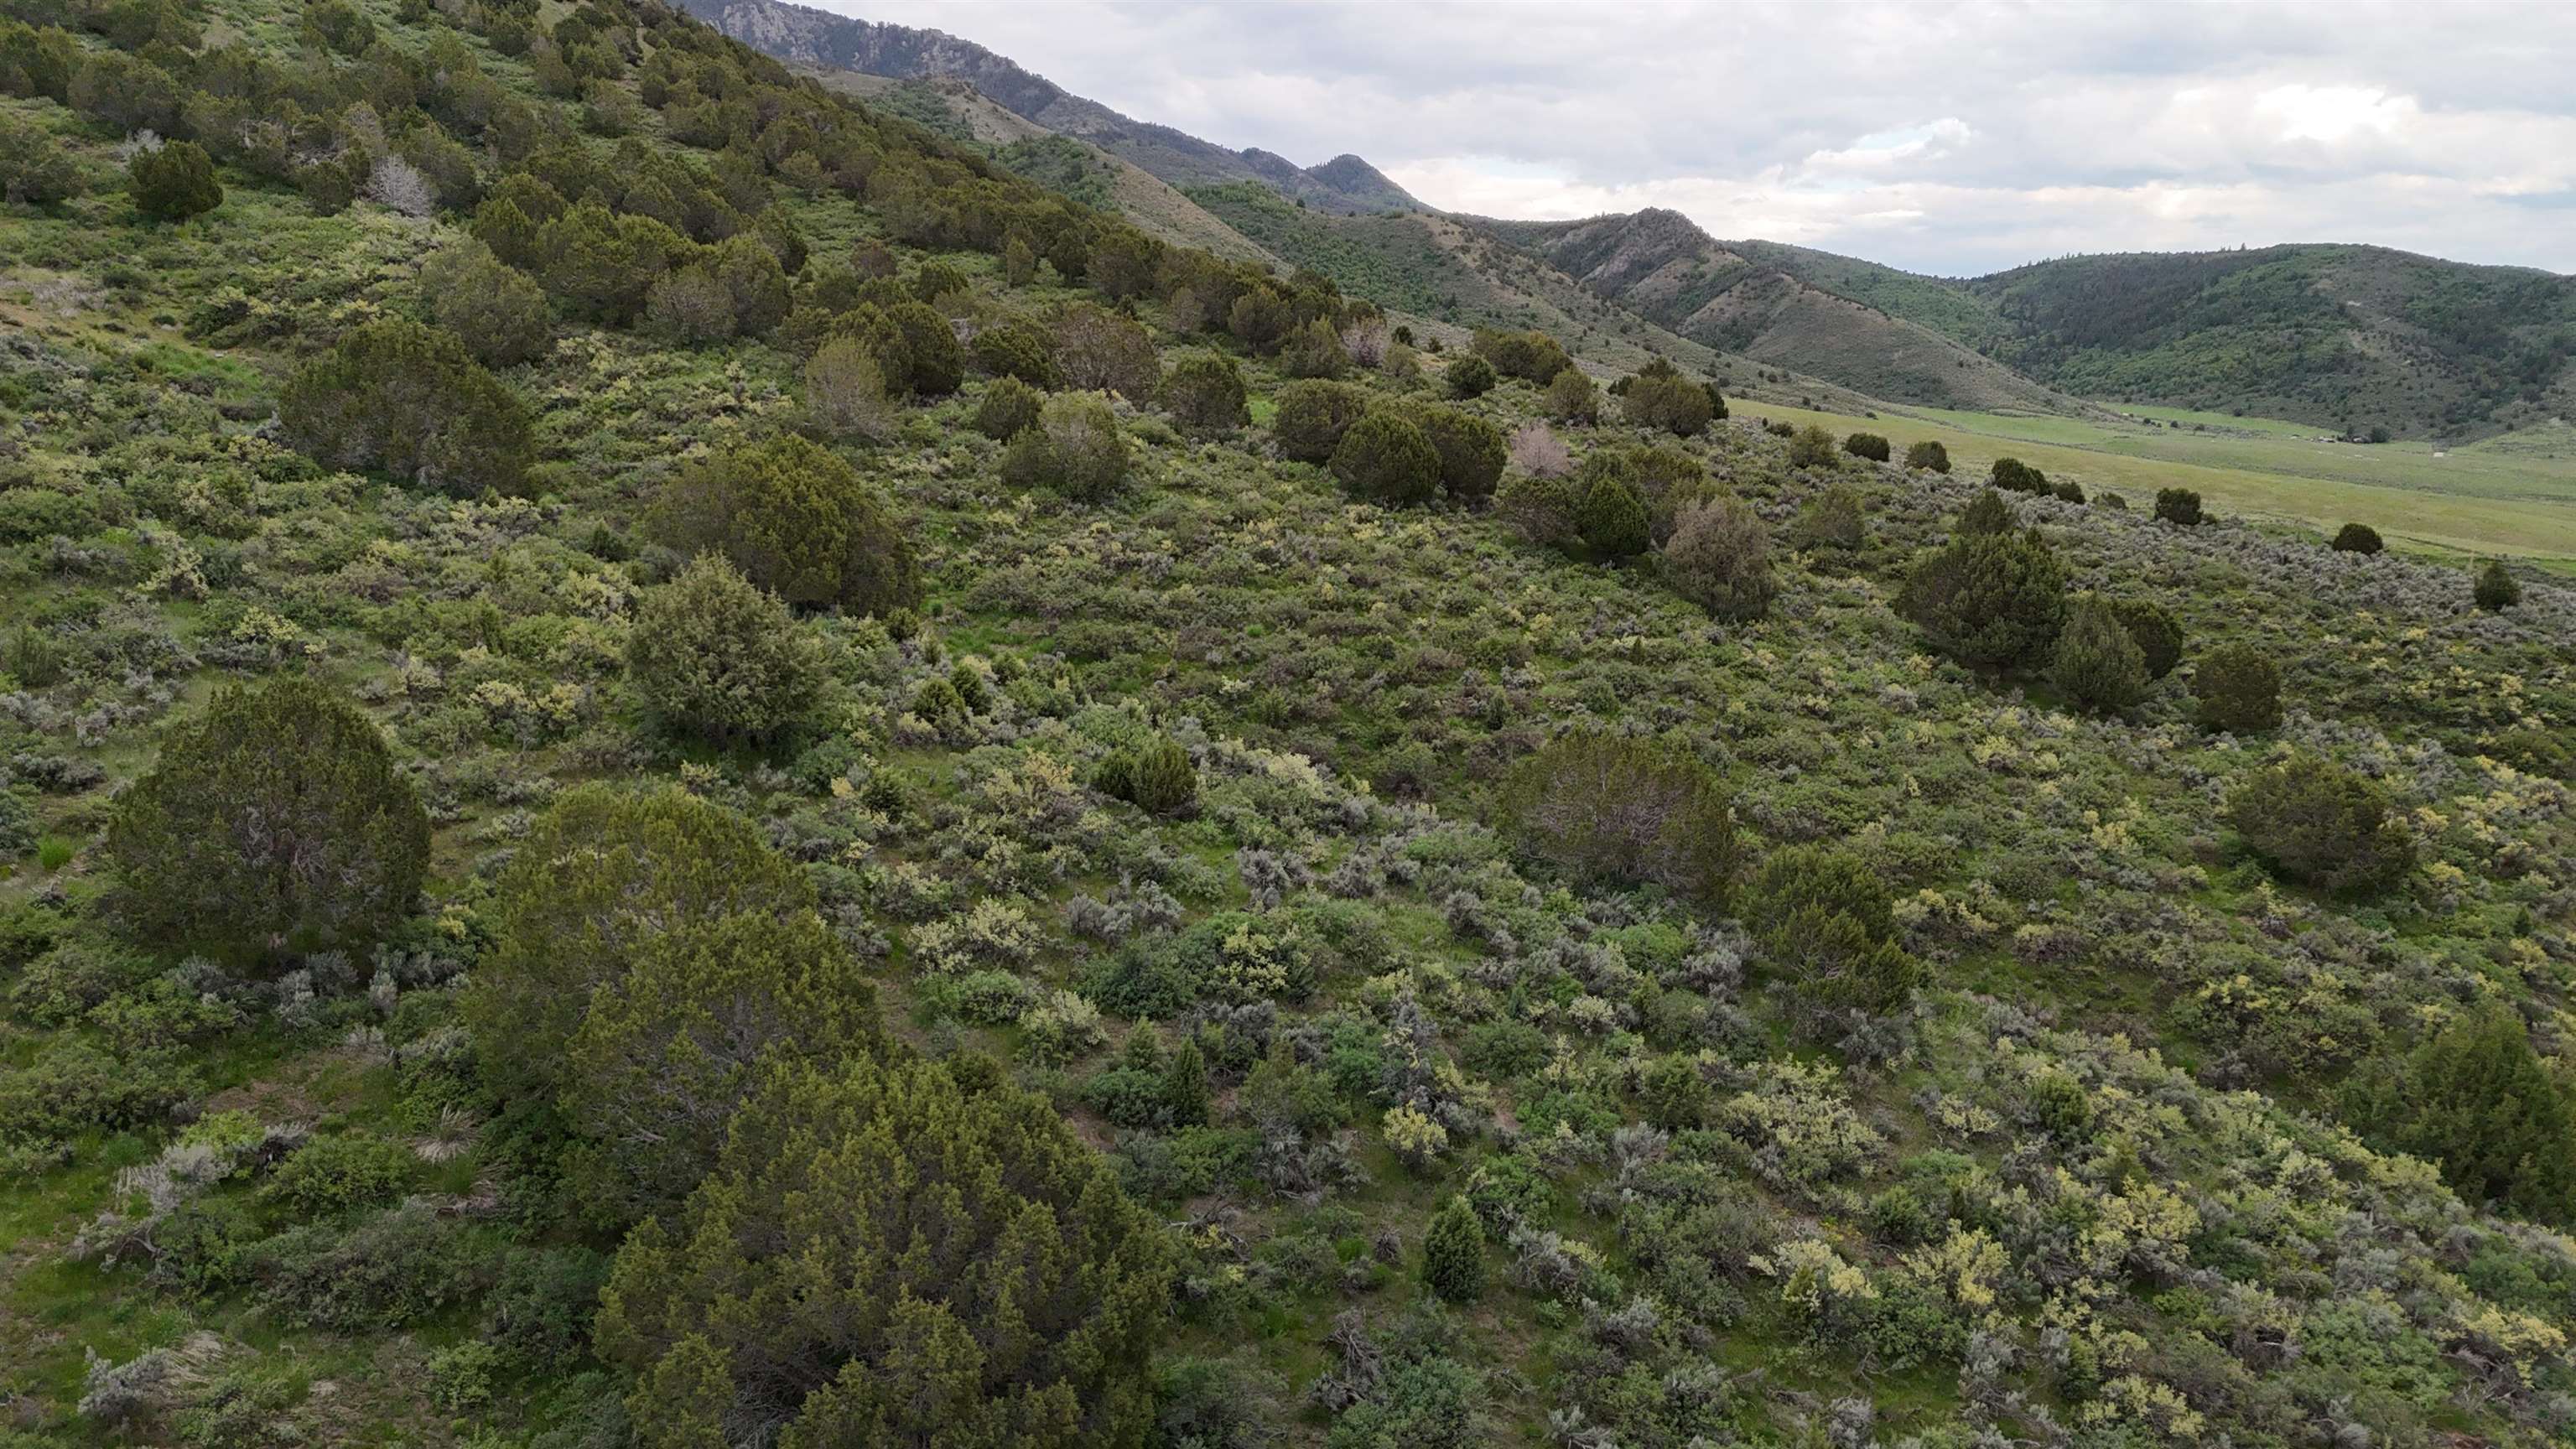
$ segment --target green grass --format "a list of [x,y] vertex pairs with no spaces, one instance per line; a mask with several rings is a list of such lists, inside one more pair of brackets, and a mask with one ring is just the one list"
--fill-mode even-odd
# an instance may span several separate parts
[[2160,487],[2193,487],[2218,514],[2286,521],[2330,533],[2348,520],[2372,524],[2395,547],[2431,554],[2509,555],[2576,567],[2576,458],[2477,446],[2438,456],[2429,444],[2351,445],[2289,436],[2293,424],[2263,422],[2263,434],[2207,434],[2059,417],[2020,416],[1920,408],[1863,418],[1738,400],[1730,405],[1752,415],[1823,426],[1838,435],[1859,429],[1887,434],[1900,449],[1921,438],[1941,439],[1962,475],[1981,475],[1998,456],[2016,456],[2054,477],[2073,479],[2091,493],[2114,490],[2143,506]]

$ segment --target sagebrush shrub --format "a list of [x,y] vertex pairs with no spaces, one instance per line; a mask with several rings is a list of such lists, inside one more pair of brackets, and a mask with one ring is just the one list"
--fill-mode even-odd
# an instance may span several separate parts
[[1684,510],[1662,556],[1664,571],[1676,590],[1722,619],[1743,620],[1764,616],[1776,591],[1767,524],[1741,499],[1727,497],[1694,504]]

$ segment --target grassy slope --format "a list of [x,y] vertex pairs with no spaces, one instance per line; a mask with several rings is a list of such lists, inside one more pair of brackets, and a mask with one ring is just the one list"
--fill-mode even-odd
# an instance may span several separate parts
[[[1490,513],[1354,507],[1319,469],[1276,462],[1258,431],[1200,443],[1136,417],[1139,478],[1098,508],[1006,488],[964,396],[913,411],[898,441],[856,454],[921,540],[933,583],[930,633],[901,647],[864,621],[814,620],[835,659],[833,744],[856,750],[843,774],[672,746],[644,726],[615,665],[633,590],[656,566],[601,557],[598,530],[630,538],[652,489],[692,452],[793,418],[796,359],[755,341],[693,352],[580,326],[505,380],[533,402],[563,492],[542,501],[441,499],[380,479],[308,476],[255,431],[294,357],[359,315],[418,309],[417,259],[453,229],[361,207],[320,219],[291,193],[234,178],[224,210],[180,229],[142,226],[116,190],[110,137],[77,136],[94,194],[57,214],[8,213],[0,306],[30,349],[5,364],[37,422],[17,463],[117,499],[169,477],[255,476],[247,538],[209,529],[181,489],[164,523],[220,567],[202,600],[149,587],[170,547],[121,522],[9,546],[0,602],[78,645],[80,669],[9,716],[10,746],[99,762],[109,781],[40,799],[46,829],[83,850],[58,869],[9,861],[0,903],[93,898],[104,799],[214,681],[277,667],[241,647],[252,607],[290,621],[321,671],[366,695],[438,812],[433,913],[471,939],[488,872],[550,792],[580,778],[683,778],[812,849],[929,883],[846,902],[894,936],[889,1007],[921,1041],[990,1047],[1135,1167],[1160,1136],[1109,1130],[1078,1099],[1080,1075],[1018,1062],[1019,1029],[969,1026],[903,952],[915,930],[990,897],[1022,902],[1045,939],[1015,975],[1071,985],[1105,952],[1063,926],[1064,901],[1133,878],[1167,883],[1192,921],[1247,902],[1238,851],[1280,851],[1355,883],[1298,889],[1291,904],[1344,928],[1316,996],[1278,1009],[1366,1065],[1399,993],[1424,1003],[1445,1066],[1490,1025],[1535,1022],[1554,1044],[1538,1066],[1460,1071],[1489,1125],[1419,1172],[1386,1153],[1370,1070],[1341,1093],[1365,1181],[1311,1203],[1231,1179],[1156,1204],[1191,1233],[1174,1346],[1233,1364],[1279,1443],[1320,1443],[1332,1425],[1303,1398],[1341,1311],[1388,1335],[1410,1299],[1424,1216],[1523,1126],[1550,1182],[1540,1220],[1598,1251],[1604,1302],[1670,1289],[1639,1262],[1644,1226],[1619,1159],[1705,1152],[1726,1186],[1900,1287],[1908,1246],[1870,1236],[1868,1205],[1937,1148],[1979,1175],[1976,1215],[2011,1245],[2005,1335],[2032,1347],[2007,1386],[2059,1418],[2120,1407],[2039,1350],[2040,1272],[2086,1296],[2077,1341],[2143,1382],[2189,1384],[2213,1405],[2262,1391],[2222,1345],[2290,1331],[2309,1353],[2260,1370],[2307,1409],[2357,1391],[2374,1423],[2540,1443],[2514,1416],[2565,1377],[2501,1390],[2439,1354],[2487,1299],[2566,1323],[2563,1239],[2482,1216],[2310,1116],[2353,1051],[2412,1042],[2418,1017],[2487,991],[2562,1009],[2565,931],[2538,876],[2576,866],[2562,787],[2458,761],[2525,715],[2563,729],[2572,707],[2558,591],[2501,620],[2466,616],[2452,572],[2026,502],[2087,584],[2153,593],[2180,614],[2195,643],[2261,637],[2286,659],[2300,740],[2367,753],[2439,821],[2409,820],[2446,868],[2360,911],[2274,887],[2207,823],[2210,793],[2258,753],[2191,730],[2179,678],[2126,721],[2083,721],[1934,661],[1887,608],[1896,578],[1971,493],[1966,483],[1859,466],[1803,474],[1741,424],[1689,446],[1777,526],[1834,482],[1864,493],[1874,537],[1851,558],[1782,556],[1783,596],[1768,621],[1719,626],[1641,567],[1605,568],[1518,543]],[[1586,889],[1514,860],[1480,824],[1496,778],[1550,730],[1604,719],[1669,730],[1731,773],[1753,845],[1838,840],[1896,881],[1933,981],[1903,1057],[1854,1067],[1820,1107],[1681,1147],[1611,1143],[1648,1057],[1692,1060],[1735,1114],[1790,1054],[1784,976],[1757,956],[1704,978],[1681,971],[1666,945],[1731,938],[1655,895]],[[470,1302],[351,1337],[295,1328],[251,1286],[192,1300],[65,1247],[170,1132],[150,1124],[82,1138],[0,1199],[0,1385],[25,1426],[67,1443],[153,1440],[74,1416],[87,1348],[119,1358],[202,1329],[228,1340],[221,1369],[284,1395],[243,1431],[334,1443],[521,1443],[582,1392],[568,1370],[505,1372],[490,1403],[452,1410],[433,1400],[432,1353],[481,1333]],[[1744,1378],[1712,1434],[1809,1443],[1823,1402],[1869,1397],[1888,1438],[1951,1427],[1967,1407],[1951,1357],[1875,1358],[1718,1244],[1705,1294],[1666,1302],[1677,1328],[1617,1352],[1649,1388],[1713,1364]],[[215,1106],[406,1139],[423,1129],[405,1075],[345,1032],[374,1025],[400,1044],[446,1018],[448,988],[422,986],[390,1022],[352,992],[301,1026],[263,1014],[187,1049]],[[1502,1282],[1459,1322],[1457,1356],[1493,1374],[1480,1438],[1530,1438],[1586,1389],[1603,1348],[1582,1304]],[[1198,745],[1207,783],[1198,819],[1154,822],[1072,784],[1149,711]],[[512,1160],[490,1140],[404,1183],[455,1208],[471,1263],[543,1234],[469,1205]],[[2184,1242],[2190,1291],[2086,1227],[2152,1202],[2141,1185],[2186,1195],[2210,1228]],[[899,721],[927,679],[1007,659],[1022,679],[952,739],[922,738]],[[273,339],[216,350],[179,324],[227,286],[276,308]],[[874,223],[836,198],[786,199],[819,253],[849,247]],[[2031,1083],[2056,1073],[2083,1083],[2098,1131],[2042,1130]],[[477,683],[571,687],[571,725],[510,716]],[[1004,293],[988,258],[956,256],[995,317],[1076,300],[1062,288]],[[14,981],[0,1067],[97,1025],[36,1026]],[[1831,1123],[1861,1145],[1812,1174],[1783,1167],[1784,1148]],[[879,820],[828,782],[885,778],[909,802]],[[2387,1281],[2384,1319],[2339,1321],[2343,1283]],[[1537,399],[1513,384],[1474,405],[1506,425],[1528,421]],[[1584,450],[1635,440],[1608,427],[1570,434]],[[214,1198],[258,1212],[248,1179]],[[73,135],[56,107],[12,107]]]

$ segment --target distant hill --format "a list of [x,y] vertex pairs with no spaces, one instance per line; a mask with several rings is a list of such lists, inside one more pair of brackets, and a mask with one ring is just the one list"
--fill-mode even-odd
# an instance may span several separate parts
[[1282,260],[1330,276],[1346,293],[1455,328],[1540,328],[1558,337],[1577,359],[1605,372],[1627,372],[1658,356],[1722,381],[1730,393],[1858,412],[1875,406],[1879,399],[1820,376],[1778,367],[1667,329],[1592,291],[1532,251],[1506,244],[1469,220],[1435,213],[1336,215],[1297,206],[1258,184],[1239,183],[1189,190],[1190,200]]
[[1005,165],[1090,204],[1118,209],[1158,236],[1234,256],[1316,267],[1359,296],[1454,324],[1568,327],[1588,361],[1662,354],[1722,373],[1741,360],[1731,384],[1807,394],[1831,386],[1846,408],[1871,401],[1987,411],[2082,413],[2091,402],[2159,404],[2294,420],[2336,430],[2466,440],[2560,421],[2576,411],[2576,279],[2526,269],[2470,265],[2357,245],[2284,245],[2249,251],[2072,256],[1966,280],[1926,276],[1835,253],[1759,240],[1719,241],[1680,213],[1658,208],[1563,223],[1441,216],[1357,155],[1305,168],[1270,151],[1230,149],[1079,97],[986,48],[938,31],[857,20],[775,0],[681,0],[730,35],[932,127],[992,149]]
[[1677,211],[1651,209],[1560,224],[1479,220],[1471,224],[1556,265],[1591,290],[1687,338],[1773,366],[1805,371],[1889,401],[1978,410],[2063,410],[2075,405],[1936,329],[1815,282],[1714,239]]
[[2528,269],[2469,265],[2365,245],[2285,245],[2240,252],[2093,255],[2032,264],[1962,285],[2011,330],[1993,345],[1993,355],[2031,375],[2087,396],[2233,410],[2350,428],[2385,425],[2402,434],[2476,435],[2565,415],[2576,398],[2576,279]]
[[1315,206],[1337,212],[1428,209],[1363,159],[1344,154],[1309,170],[1269,152],[1232,150],[1166,126],[1135,120],[1097,102],[1080,97],[984,47],[938,31],[851,18],[779,0],[678,0],[682,8],[746,44],[790,63],[901,80],[943,77],[961,80],[1009,111],[1050,131],[1088,142],[1177,187],[1254,180]]

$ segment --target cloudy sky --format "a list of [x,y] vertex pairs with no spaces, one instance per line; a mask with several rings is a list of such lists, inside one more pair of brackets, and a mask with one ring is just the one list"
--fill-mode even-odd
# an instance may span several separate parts
[[1606,0],[1332,3],[1113,3],[1109,0],[819,0],[838,13],[941,29],[987,46],[1081,95],[1229,146],[1266,148],[1307,164],[1355,151],[1433,206],[1499,216],[1561,219],[1656,205],[1684,211],[1715,235],[1791,241],[1939,274],[1970,274],[2068,252],[2225,247],[2281,241],[2368,241],[2460,259],[2576,271],[2576,4],[2380,4],[2373,0],[2214,4],[1832,3],[1645,4]]

